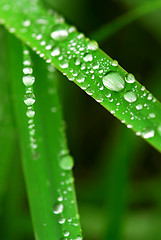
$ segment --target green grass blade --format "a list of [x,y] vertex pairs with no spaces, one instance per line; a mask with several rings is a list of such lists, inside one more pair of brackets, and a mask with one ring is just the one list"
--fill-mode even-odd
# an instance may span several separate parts
[[161,8],[161,1],[152,1],[154,2],[149,2],[141,5],[141,6],[135,8],[121,16],[106,24],[101,27],[90,35],[90,37],[94,39],[100,43],[101,42],[105,41],[105,40],[113,35],[124,27],[133,22],[139,19],[144,16],[149,14]]
[[0,151],[1,155],[0,160],[0,213],[2,209],[2,201],[7,189],[8,185],[8,181],[10,170],[12,159],[13,149],[15,144],[14,143],[15,137],[13,123],[11,108],[10,103],[11,102],[10,95],[9,82],[8,75],[4,73],[6,73],[6,64],[7,60],[5,56],[6,46],[4,46],[3,41],[5,37],[5,33],[4,29],[0,26],[0,43],[1,41],[0,48],[0,100]]
[[9,0],[0,2],[0,10],[1,22],[5,24],[7,28],[30,46],[43,58],[52,63],[72,81],[73,81],[90,95],[103,106],[135,132],[137,135],[142,137],[161,152],[161,104],[143,86],[136,81],[133,75],[128,75],[126,71],[101,50],[97,48],[97,44],[90,41],[72,27],[63,22],[62,18],[55,14],[52,15],[39,6],[26,0],[13,2]]
[[[22,58],[20,42],[19,44],[16,39],[10,37],[10,59],[12,71],[13,87],[14,100],[21,147],[23,160],[23,166],[29,199],[30,206],[36,238],[42,240],[59,239],[63,237],[78,239],[81,239],[81,233],[77,209],[73,184],[73,178],[71,172],[72,164],[72,160],[69,154],[64,134],[64,129],[62,123],[62,117],[54,79],[51,83],[47,78],[48,73],[44,71],[46,67],[42,62],[36,62],[34,69],[36,80],[33,86],[29,86],[28,79],[23,79],[24,83],[26,80],[26,88],[22,81],[22,68],[25,73],[31,72],[32,67],[30,63],[30,58],[26,49],[23,60]],[[16,62],[17,68],[12,68],[12,61]],[[35,103],[29,100],[34,99],[33,93],[35,96]],[[28,75],[31,81],[31,75]],[[22,65],[22,61],[24,62],[24,66]],[[24,102],[24,101],[26,101],[27,107]]]

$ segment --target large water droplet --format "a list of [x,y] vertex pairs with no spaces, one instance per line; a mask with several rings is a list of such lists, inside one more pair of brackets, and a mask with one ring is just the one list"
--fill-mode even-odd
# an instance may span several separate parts
[[124,99],[129,102],[132,103],[136,101],[137,99],[137,97],[135,93],[131,91],[129,91],[124,94]]
[[103,82],[104,86],[110,90],[114,91],[119,92],[123,90],[125,86],[125,82],[123,77],[120,73],[116,72],[110,72],[106,74],[103,78]]
[[51,33],[51,37],[55,40],[58,41],[62,41],[66,39],[68,36],[68,32],[66,27],[58,24],[59,25],[54,26],[54,30],[53,28],[54,31]]
[[61,168],[65,170],[71,170],[74,164],[73,158],[69,155],[65,155],[63,156],[62,156],[59,163]]
[[27,117],[29,118],[33,118],[35,114],[35,111],[32,110],[28,110],[26,113]]
[[62,203],[59,203],[55,204],[53,211],[55,214],[59,214],[63,212],[63,204]]

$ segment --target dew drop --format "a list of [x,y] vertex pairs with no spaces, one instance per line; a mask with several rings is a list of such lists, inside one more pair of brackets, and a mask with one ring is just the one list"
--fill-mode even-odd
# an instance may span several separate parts
[[105,87],[112,91],[120,92],[121,91],[124,89],[125,83],[123,76],[120,73],[116,72],[110,72],[106,74],[103,78],[103,83]]
[[69,236],[70,232],[66,230],[65,230],[63,234],[65,238],[66,237]]
[[25,95],[24,98],[24,103],[28,106],[29,106],[33,105],[35,101],[35,97],[34,94],[30,93],[29,93]]
[[33,70],[32,68],[26,67],[28,68],[23,68],[23,73],[26,74],[32,74]]
[[142,104],[138,104],[136,107],[137,110],[141,110],[143,108]]
[[67,60],[63,60],[60,64],[60,67],[63,69],[68,68],[69,65],[68,64]]
[[64,207],[62,203],[58,203],[56,204],[55,205],[53,211],[55,214],[59,214],[63,212],[63,207]]
[[71,170],[74,164],[73,158],[69,155],[65,155],[63,156],[62,156],[59,163],[61,168],[65,170]]
[[65,26],[59,25],[59,24],[55,26],[53,30],[55,30],[51,33],[51,37],[55,40],[57,41],[61,41],[65,40],[68,36],[68,32]]
[[129,73],[129,75],[128,73],[125,79],[126,82],[129,83],[134,83],[135,82],[135,78],[133,74]]
[[93,58],[92,54],[86,54],[84,58],[82,59],[86,62],[89,62],[93,60]]
[[35,81],[35,78],[32,76],[24,76],[23,78],[23,82],[26,87],[28,87],[32,86]]
[[33,118],[35,114],[35,111],[32,110],[28,110],[26,113],[27,117],[29,118]]
[[124,99],[129,102],[132,103],[136,101],[137,99],[137,97],[135,93],[131,91],[129,91],[124,94]]
[[55,49],[54,47],[51,53],[51,56],[56,56],[60,55],[60,48],[59,47],[55,47]]
[[111,65],[116,67],[117,65],[118,67],[118,61],[116,60],[112,60],[111,63]]
[[154,137],[155,132],[153,131],[155,130],[150,130],[149,129],[145,130],[142,134],[142,135],[144,139],[148,139]]
[[59,224],[64,224],[65,222],[65,218],[60,218],[59,220]]
[[88,42],[87,47],[90,51],[91,50],[96,51],[98,48],[98,43],[96,41],[92,40]]

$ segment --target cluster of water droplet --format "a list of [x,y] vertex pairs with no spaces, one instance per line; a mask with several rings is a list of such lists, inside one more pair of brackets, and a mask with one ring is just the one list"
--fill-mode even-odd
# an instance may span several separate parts
[[33,158],[36,158],[37,154],[37,152],[36,150],[38,146],[37,147],[37,143],[35,135],[35,130],[34,117],[35,113],[33,105],[34,105],[35,101],[35,96],[33,92],[33,85],[35,81],[35,79],[32,74],[33,72],[33,70],[31,66],[31,61],[29,53],[29,52],[26,47],[23,52],[24,56],[23,67],[23,79],[22,79],[24,86],[25,84],[26,90],[25,88],[24,102],[27,107],[26,115],[28,119],[28,125],[30,141],[30,145],[32,150],[33,156]]
[[[147,120],[150,122],[157,118],[157,113],[150,110],[155,98],[150,94],[136,82],[135,77],[131,74],[126,74],[125,71],[121,70],[116,60],[113,60],[98,51],[98,44],[94,41],[92,41],[87,38],[81,33],[77,32],[76,28],[65,23],[63,17],[49,9],[50,16],[49,14],[48,16],[38,9],[33,8],[37,13],[37,20],[33,23],[38,25],[31,32],[32,19],[26,19],[21,23],[21,32],[25,34],[30,33],[33,39],[32,45],[35,41],[35,46],[33,48],[39,56],[45,59],[47,63],[51,63],[54,57],[55,65],[67,76],[69,80],[74,81],[84,90],[90,95],[94,97],[97,101],[110,110],[110,112],[122,120],[129,128],[133,128],[137,133],[145,138],[152,138],[159,127],[152,129],[151,126],[144,127]],[[148,131],[154,131],[154,134],[144,134]],[[143,123],[138,129],[139,121]],[[149,104],[143,103],[147,100],[149,100]],[[11,33],[16,29],[10,28]],[[5,6],[5,11],[7,11],[9,7]],[[53,112],[56,110],[53,106]],[[26,14],[25,9],[23,14]]]

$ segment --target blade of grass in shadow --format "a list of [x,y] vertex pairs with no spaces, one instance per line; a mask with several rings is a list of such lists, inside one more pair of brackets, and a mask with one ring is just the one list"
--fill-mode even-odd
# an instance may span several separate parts
[[7,189],[8,183],[9,174],[12,160],[12,156],[14,145],[14,131],[12,115],[10,102],[11,99],[9,87],[9,81],[8,76],[6,73],[6,63],[7,61],[5,57],[5,50],[6,48],[4,44],[4,38],[5,40],[4,34],[4,30],[1,26],[0,29],[0,43],[1,41],[0,48],[0,79],[0,131],[0,151],[1,153],[0,162],[0,212],[1,214],[2,205],[2,201]]
[[[81,239],[81,232],[77,210],[71,170],[73,163],[72,157],[69,154],[65,138],[60,107],[56,89],[54,71],[53,74],[54,79],[47,80],[47,73],[44,64],[36,62],[34,70],[36,74],[36,81],[32,74],[33,69],[31,63],[28,50],[24,50],[24,55],[23,66],[22,63],[22,56],[20,46],[16,39],[9,37],[10,51],[10,62],[16,62],[17,68],[12,68],[13,89],[17,123],[18,124],[19,136],[22,151],[23,165],[29,200],[35,235],[37,239],[58,239],[64,237],[68,238]],[[25,76],[22,76],[22,68]],[[49,69],[51,75],[52,68]],[[34,88],[32,85],[34,82]]]
[[94,39],[99,42],[99,43],[104,41],[108,38],[109,38],[124,27],[125,27],[129,24],[139,19],[144,16],[149,14],[161,8],[161,1],[153,1],[140,5],[142,6],[136,7],[137,8],[131,10],[123,15],[104,25],[94,32],[90,34],[90,37]]
[[133,75],[128,73],[118,65],[117,61],[112,60],[109,56],[99,49],[97,43],[89,40],[84,35],[77,32],[75,28],[66,24],[62,18],[54,12],[47,13],[43,8],[31,1],[29,2],[25,0],[14,2],[10,0],[2,0],[0,3],[0,10],[1,22],[12,32],[31,47],[43,58],[49,63],[53,63],[62,73],[84,90],[103,106],[135,132],[139,136],[143,138],[159,151],[161,151],[161,103],[139,83],[138,83]]

